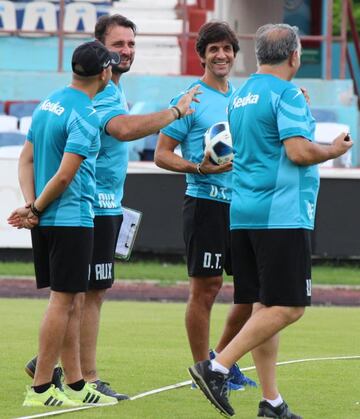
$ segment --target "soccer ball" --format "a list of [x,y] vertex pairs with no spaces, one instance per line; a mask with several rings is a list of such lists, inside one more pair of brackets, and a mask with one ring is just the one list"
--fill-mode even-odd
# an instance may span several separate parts
[[205,141],[205,153],[210,150],[210,157],[213,163],[219,165],[227,163],[232,161],[234,156],[233,151],[232,144],[232,140],[229,128],[228,122],[220,122],[211,126],[206,132],[204,137]]

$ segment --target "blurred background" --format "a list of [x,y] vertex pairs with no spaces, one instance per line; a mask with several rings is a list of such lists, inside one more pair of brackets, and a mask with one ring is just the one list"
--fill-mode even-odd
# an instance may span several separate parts
[[[256,29],[263,24],[283,22],[299,27],[303,44],[302,66],[294,83],[307,89],[311,98],[311,110],[317,121],[316,141],[329,144],[337,134],[343,131],[350,132],[355,143],[351,151],[341,158],[324,163],[321,167],[322,186],[319,198],[317,225],[313,238],[313,258],[356,260],[360,258],[360,233],[359,228],[360,200],[359,196],[360,162],[359,128],[360,50],[359,34],[360,24],[360,0],[160,0],[22,1],[0,0],[0,256],[30,248],[29,232],[13,230],[7,226],[6,219],[12,209],[23,204],[17,180],[17,159],[31,121],[32,112],[41,99],[55,89],[67,84],[70,79],[70,58],[76,45],[93,38],[93,31],[97,18],[104,14],[120,13],[134,21],[138,28],[135,60],[130,72],[121,77],[132,114],[148,113],[166,108],[173,97],[203,74],[194,46],[199,27],[209,20],[216,19],[227,21],[239,36],[240,50],[230,78],[235,86],[239,87],[248,75],[256,70],[253,39]],[[140,254],[182,254],[181,211],[185,185],[183,175],[166,172],[155,167],[153,157],[157,136],[153,135],[128,144],[130,161],[125,191],[124,204],[145,212],[135,248]]]

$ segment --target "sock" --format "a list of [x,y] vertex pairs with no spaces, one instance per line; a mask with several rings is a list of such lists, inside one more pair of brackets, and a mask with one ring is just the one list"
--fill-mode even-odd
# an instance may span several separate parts
[[273,400],[269,399],[263,399],[265,400],[274,407],[277,407],[283,403],[283,400],[280,394],[279,394],[277,398]]
[[51,382],[48,382],[50,383],[46,383],[41,385],[36,386],[32,386],[33,390],[37,393],[43,393],[47,391],[51,386]]
[[212,351],[216,357],[218,354],[218,352],[216,350],[212,350]]
[[214,359],[211,362],[211,367],[212,371],[215,371],[220,372],[224,374],[228,374],[229,373],[229,369],[228,369],[222,365]]
[[78,381],[70,384],[66,384],[73,390],[76,391],[80,391],[84,388],[85,384],[85,381],[82,379]]

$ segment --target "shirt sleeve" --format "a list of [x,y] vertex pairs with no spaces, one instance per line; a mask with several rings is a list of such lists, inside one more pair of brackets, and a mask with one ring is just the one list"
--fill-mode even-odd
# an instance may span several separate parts
[[[191,129],[193,121],[193,114],[177,119],[168,125],[159,132],[161,132],[179,142],[182,142],[187,136]],[[180,99],[183,95],[179,95],[179,96],[173,99],[170,103],[169,108],[177,104]],[[194,104],[191,104],[191,107],[194,107]]]
[[95,114],[90,117],[86,119],[84,116],[73,110],[69,118],[67,125],[67,138],[65,147],[64,152],[68,152],[80,155],[87,159],[89,154],[89,150],[94,139],[98,135],[99,129],[99,120]]
[[313,142],[313,130],[314,120],[311,115],[309,107],[302,92],[299,88],[294,87],[285,90],[281,96],[277,108],[277,123],[279,135],[281,141],[291,137],[301,136]]

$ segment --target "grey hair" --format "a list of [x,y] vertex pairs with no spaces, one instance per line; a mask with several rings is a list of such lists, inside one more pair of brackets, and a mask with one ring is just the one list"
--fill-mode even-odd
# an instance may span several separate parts
[[300,48],[299,29],[295,26],[291,26],[287,24],[267,24],[262,26],[257,30],[255,40],[255,51],[258,65],[274,65],[279,64],[288,58],[290,54]]

